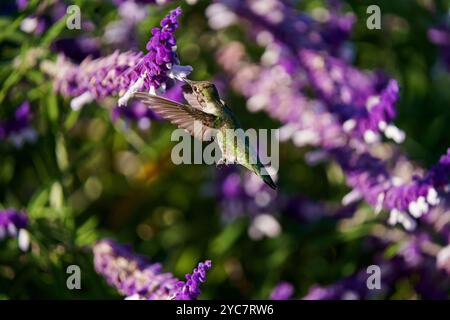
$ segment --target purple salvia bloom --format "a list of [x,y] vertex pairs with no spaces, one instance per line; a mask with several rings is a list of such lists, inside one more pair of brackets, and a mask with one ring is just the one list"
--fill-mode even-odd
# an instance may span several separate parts
[[0,241],[6,237],[17,237],[18,239],[19,246],[22,251],[27,251],[29,246],[30,241],[28,232],[26,229],[28,225],[28,218],[26,214],[13,208],[9,208],[4,210],[0,210]]
[[[301,68],[294,71],[295,73],[304,72],[316,94],[323,104],[331,113],[336,115],[344,129],[358,138],[370,143],[378,142],[380,132],[397,142],[402,142],[405,134],[391,123],[395,114],[393,105],[397,99],[398,87],[395,81],[386,81],[379,83],[378,77],[366,74],[350,66],[345,60],[333,57],[335,43],[330,48],[325,40],[330,31],[336,30],[336,24],[341,18],[331,18],[329,28],[325,28],[306,15],[295,14],[295,9],[276,0],[266,2],[262,5],[248,1],[223,0],[218,2],[224,5],[235,14],[249,21],[252,25],[252,31],[260,29],[264,37],[256,35],[257,40],[269,46],[279,46],[288,50],[293,57],[297,58]],[[345,34],[350,32],[352,21],[343,22],[343,30],[347,30]],[[337,14],[337,5],[333,5],[333,15]]]
[[[438,190],[444,191],[449,178],[448,169],[448,155],[444,156],[436,167],[420,178],[414,176],[409,183],[399,183],[387,169],[383,161],[369,154],[367,145],[361,143],[360,139],[353,139],[355,135],[346,131],[346,125],[341,126],[336,118],[322,106],[303,96],[299,93],[302,86],[301,79],[297,79],[289,69],[296,68],[296,63],[282,56],[281,64],[270,67],[263,67],[246,62],[242,46],[233,44],[218,53],[218,61],[231,76],[231,83],[236,90],[248,98],[247,106],[251,111],[264,110],[270,115],[284,124],[280,131],[280,140],[292,139],[297,146],[308,144],[317,146],[328,152],[342,167],[347,177],[347,182],[353,189],[353,196],[362,197],[378,211],[384,209],[391,211],[390,223],[394,224],[398,222],[410,230],[414,229],[416,223],[414,219],[421,216],[439,203]],[[394,115],[393,104],[398,95],[398,86],[394,81],[390,81],[371,107],[372,116],[359,116],[358,123],[369,128],[373,125],[386,124],[388,119]],[[384,127],[386,135],[400,132],[388,124]],[[363,77],[354,86],[359,86],[368,79]]]
[[[185,100],[183,95],[182,86],[184,82],[175,81],[171,81],[169,88],[165,92],[161,94],[161,96],[171,100],[176,101],[180,103],[185,103]],[[217,82],[216,85],[217,87]]]
[[26,142],[34,142],[37,137],[36,131],[31,127],[31,110],[30,105],[28,101],[24,101],[15,111],[14,116],[7,120],[0,121],[0,139],[6,139],[12,142],[16,147],[20,147]]
[[[306,137],[310,136],[309,142],[333,151],[332,146],[346,145],[346,141],[343,137],[343,132],[339,125],[333,132],[331,125],[320,127],[321,121],[320,108],[310,106],[303,111],[304,103],[294,103],[298,93],[292,85],[292,78],[282,84],[276,85],[277,78],[283,74],[282,69],[276,68],[277,72],[269,72],[256,65],[251,65],[240,61],[242,48],[232,44],[229,49],[223,50],[219,55],[219,61],[233,77],[231,82],[235,89],[250,98],[248,102],[248,108],[252,111],[264,109],[273,117],[286,124],[280,132],[281,140],[290,133],[295,143],[300,146],[304,144]],[[415,225],[414,219],[396,211],[406,211],[411,208],[413,217],[417,217],[427,212],[427,208],[436,205],[439,201],[435,187],[444,186],[448,175],[444,174],[447,169],[445,156],[441,161],[439,166],[431,171],[430,175],[435,178],[425,178],[420,181],[416,179],[409,185],[399,185],[391,178],[382,161],[367,154],[358,157],[351,148],[338,149],[338,154],[334,154],[346,173],[348,182],[354,189],[354,195],[364,195],[365,199],[376,208],[383,208],[389,210],[394,210],[391,223],[400,222],[411,230]],[[227,200],[223,202],[225,206],[222,212],[248,212],[246,208],[250,202],[240,186],[240,176],[227,178],[223,194]],[[382,101],[391,99],[392,95],[395,95],[396,87],[394,82],[393,87],[394,94],[387,90]],[[336,214],[351,214],[352,208]],[[357,159],[350,167],[348,166],[354,154]],[[445,181],[437,181],[436,177],[441,177]],[[296,201],[289,201],[292,210],[292,204]],[[263,76],[266,71],[268,76]],[[433,180],[433,185],[428,183]]]
[[339,0],[329,0],[328,3],[330,8],[325,20],[321,24],[320,33],[323,40],[328,46],[328,52],[336,56],[344,56],[346,52],[342,52],[345,50],[344,44],[349,38],[354,24],[357,18],[351,13],[342,14],[342,2]]
[[135,91],[145,89],[153,92],[157,89],[164,91],[169,78],[181,79],[191,72],[192,68],[178,65],[179,61],[175,51],[176,47],[176,40],[173,33],[178,26],[177,17],[182,13],[179,8],[172,11],[161,21],[161,29],[155,27],[152,31],[152,36],[147,45],[148,52],[145,56],[143,53],[130,51],[122,53],[117,51],[106,57],[93,60],[87,57],[79,66],[72,63],[61,54],[55,64],[47,62],[43,65],[44,70],[54,78],[56,91],[67,97],[72,97],[71,108],[80,109],[84,104],[110,96],[120,95],[119,105],[125,105]]
[[280,282],[272,291],[270,295],[270,299],[273,300],[288,300],[292,297],[294,293],[294,289],[293,285],[287,282]]
[[153,28],[151,37],[146,46],[148,52],[140,61],[136,66],[127,71],[125,76],[130,84],[127,91],[123,94],[119,100],[119,106],[126,105],[134,92],[144,89],[155,95],[157,88],[160,92],[164,92],[166,88],[166,83],[170,78],[175,79],[182,80],[192,71],[192,67],[188,66],[180,66],[178,57],[176,53],[176,40],[174,34],[179,25],[177,20],[181,13],[181,8],[178,8],[172,11],[160,22],[161,28]]
[[445,187],[450,183],[450,149],[428,173],[421,177],[415,176],[409,183],[399,183],[391,177],[384,164],[380,159],[374,157],[367,153],[359,154],[347,148],[339,148],[330,151],[336,161],[340,164],[346,175],[348,184],[362,195],[368,203],[375,207],[377,211],[383,209],[389,210],[391,213],[389,220],[390,224],[401,223],[406,229],[411,230],[415,229],[416,223],[413,218],[419,218],[424,214],[428,213],[430,208],[437,205],[440,201],[438,191],[445,191]]
[[207,270],[205,265],[210,265],[210,263],[200,264],[198,268],[193,270],[192,281],[186,284],[189,288],[179,286],[180,281],[170,273],[164,273],[159,263],[150,263],[146,257],[133,253],[130,247],[117,244],[114,240],[104,239],[97,242],[93,247],[95,270],[100,274],[105,277],[108,283],[116,288],[122,294],[131,299],[162,300],[177,299],[181,289],[185,292],[192,292],[191,297],[197,299],[199,292],[198,287],[199,281],[204,282],[205,278],[203,273]]
[[120,293],[126,296],[132,296],[137,295],[141,298],[148,299],[172,299],[175,293],[177,279],[173,277],[170,273],[163,273],[161,265],[158,263],[151,264],[144,256],[134,254],[129,246],[122,246],[111,240],[101,240],[93,246],[95,271],[104,276],[109,284],[117,288]]
[[[279,43],[288,44],[295,51],[299,48],[322,49],[333,51],[341,46],[348,37],[355,18],[349,14],[344,15],[340,14],[338,6],[334,6],[329,13],[329,18],[324,21],[320,22],[314,19],[308,15],[297,11],[291,3],[284,1],[274,0],[270,0],[262,2],[247,0],[216,0],[207,10],[210,25],[214,28],[222,28],[228,26],[236,21],[237,16],[249,21],[252,25],[251,32],[263,42],[267,42],[261,38],[267,39],[267,34],[263,35],[264,31],[269,31],[272,35],[270,42],[274,40]],[[332,41],[326,42],[331,39],[332,37]]]
[[211,260],[207,260],[207,261],[199,263],[197,267],[193,270],[192,274],[185,274],[186,281],[179,281],[177,285],[178,289],[174,300],[196,300],[201,293],[200,289],[200,285],[206,281],[206,273],[212,266]]
[[280,63],[269,67],[263,67],[245,61],[244,50],[240,44],[233,43],[219,51],[218,60],[225,70],[231,77],[231,83],[234,89],[244,95],[247,99],[247,108],[252,112],[263,110],[284,124],[280,130],[280,141],[291,139],[297,146],[312,145],[340,146],[346,143],[345,134],[336,117],[327,112],[322,102],[303,96],[300,90],[302,86],[301,81],[295,78],[295,73],[291,68],[296,65],[295,60],[283,58]]
[[93,60],[89,58],[85,59],[79,66],[72,63],[63,55],[59,55],[55,64],[46,62],[43,66],[46,72],[54,77],[54,86],[56,91],[67,97],[73,97],[71,103],[71,107],[76,110],[81,108],[85,104],[95,100],[99,100],[108,96],[124,93],[130,85],[129,79],[123,75],[124,73],[137,65],[142,57],[143,54],[129,51],[122,53],[116,52],[106,57]]
[[306,71],[308,78],[317,94],[325,103],[331,112],[337,115],[342,123],[345,131],[350,132],[356,137],[363,138],[366,143],[373,143],[379,141],[379,133],[382,132],[388,137],[399,143],[404,140],[404,133],[391,123],[396,114],[394,106],[398,98],[399,88],[395,80],[386,81],[383,76],[366,74],[348,65],[345,61],[308,50],[302,50],[299,54],[299,58]]

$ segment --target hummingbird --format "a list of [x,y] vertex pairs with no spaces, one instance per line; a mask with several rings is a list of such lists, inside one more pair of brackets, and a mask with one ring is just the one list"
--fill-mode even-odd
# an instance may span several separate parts
[[184,104],[149,93],[145,92],[136,92],[132,95],[146,105],[158,115],[185,130],[193,136],[201,141],[209,141],[212,135],[219,146],[221,153],[221,157],[216,165],[227,164],[240,164],[257,175],[269,186],[276,190],[276,186],[264,165],[261,162],[255,150],[248,140],[238,135],[233,136],[229,134],[230,130],[237,130],[242,128],[238,119],[234,113],[220,97],[217,88],[212,82],[206,81],[196,81],[184,79],[186,83],[182,86],[183,96],[188,104]]

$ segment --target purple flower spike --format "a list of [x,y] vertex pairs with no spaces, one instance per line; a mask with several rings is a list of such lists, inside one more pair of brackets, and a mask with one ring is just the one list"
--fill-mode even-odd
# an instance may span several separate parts
[[[399,95],[399,88],[396,80],[387,80],[380,74],[371,75],[365,74],[337,59],[324,56],[311,50],[304,50],[300,55],[304,65],[309,66],[309,77],[319,97],[311,98],[301,92],[305,86],[305,78],[300,76],[299,60],[282,50],[277,51],[278,60],[272,60],[272,65],[266,66],[263,61],[260,65],[250,62],[240,44],[232,43],[218,51],[218,61],[230,77],[233,88],[247,98],[247,108],[251,111],[263,110],[283,124],[280,130],[280,141],[291,139],[296,146],[312,145],[321,148],[305,160],[314,163],[329,156],[339,163],[346,176],[347,184],[354,190],[342,200],[345,206],[363,198],[378,212],[384,209],[390,212],[389,224],[393,225],[398,223],[408,230],[413,231],[417,224],[416,219],[425,215],[440,203],[443,194],[448,194],[448,185],[450,181],[450,154],[444,155],[436,166],[426,173],[419,176],[413,173],[400,179],[385,159],[383,160],[372,155],[372,143],[378,140],[382,131],[386,137],[400,143],[404,138],[404,133],[391,123],[395,115],[394,105]],[[230,178],[224,186],[223,194],[229,199],[239,199],[243,193],[235,182],[236,178]],[[233,205],[234,211],[244,211],[244,207],[235,201],[226,201],[225,206]],[[393,161],[398,165],[401,161]]]
[[144,89],[155,95],[157,88],[159,92],[164,92],[166,88],[166,83],[170,78],[175,79],[182,80],[192,71],[192,67],[188,66],[180,66],[178,57],[176,53],[176,39],[173,32],[179,27],[177,19],[181,14],[181,7],[171,11],[160,23],[161,28],[153,28],[151,37],[146,46],[148,52],[135,67],[129,70],[125,76],[130,84],[127,90],[119,100],[119,106],[126,105],[134,92]]
[[194,269],[192,274],[188,274],[185,276],[186,282],[181,281],[177,284],[178,290],[175,299],[178,300],[196,300],[201,293],[200,288],[200,284],[206,281],[206,272],[213,266],[210,260],[203,262],[205,263],[200,262],[197,268]]
[[142,299],[160,300],[167,299],[171,299],[175,292],[177,280],[169,273],[163,273],[160,264],[156,263],[152,264],[143,256],[134,254],[128,246],[119,245],[115,241],[106,239],[96,243],[93,248],[95,270],[100,274],[104,276],[109,284],[117,288],[120,293],[128,297],[136,297]]
[[[284,66],[290,78],[295,81],[301,80],[302,85],[295,89],[304,90],[305,82],[312,88],[321,108],[325,108],[340,123],[338,123],[348,135],[368,144],[379,142],[382,134],[398,143],[405,139],[404,133],[391,122],[395,116],[394,107],[398,97],[398,87],[396,81],[390,81],[376,74],[364,72],[350,65],[346,57],[344,43],[350,34],[354,20],[352,15],[340,13],[340,1],[334,2],[328,12],[329,17],[326,21],[320,22],[305,14],[297,13],[292,5],[283,1],[273,0],[260,9],[253,1],[217,0],[210,10],[210,23],[221,21],[221,23],[229,17],[240,17],[252,24],[251,31],[258,43],[266,47],[266,52],[263,56],[269,57],[263,64],[274,63],[277,73],[281,74],[279,66]],[[308,104],[317,109],[317,103],[308,99],[297,97],[296,102],[291,109],[296,109],[301,114],[299,105],[308,108]],[[260,107],[269,100],[264,96],[245,91],[245,95],[253,96],[251,106]],[[307,135],[309,141],[315,142],[322,137],[308,130]],[[329,120],[330,116],[322,116],[322,121],[314,121],[319,124]],[[296,63],[285,63],[291,59]],[[288,127],[286,131],[290,131],[293,127]],[[287,81],[283,81],[284,87]]]
[[128,79],[124,75],[125,72],[137,65],[142,57],[143,54],[129,51],[121,54],[117,51],[106,57],[92,60],[89,58],[85,59],[80,65],[76,65],[69,61],[64,55],[60,55],[55,64],[47,63],[42,66],[46,72],[54,77],[54,86],[56,91],[67,97],[72,97],[71,103],[71,107],[76,110],[80,109],[82,106],[95,100],[99,100],[112,95],[117,95],[126,91],[129,85]]
[[272,291],[270,297],[271,300],[289,300],[292,296],[294,293],[294,289],[293,285],[287,282],[280,282]]
[[181,282],[170,273],[164,273],[159,263],[150,263],[146,257],[133,253],[130,247],[121,245],[112,240],[104,239],[97,242],[93,247],[95,271],[105,277],[108,283],[117,288],[118,291],[129,299],[160,300],[165,300],[178,299],[178,297],[189,297],[194,300],[200,295],[199,284],[205,281],[205,271],[211,267],[211,262],[200,263],[189,278],[187,283]]
[[136,91],[144,89],[153,93],[165,91],[169,78],[183,80],[192,70],[191,66],[180,66],[178,57],[176,53],[176,40],[173,33],[178,27],[177,17],[181,14],[181,9],[179,8],[170,12],[161,22],[161,28],[152,28],[152,36],[147,44],[147,54],[129,51],[121,53],[117,51],[108,56],[93,60],[89,58],[84,59],[79,66],[74,64],[61,54],[55,64],[47,62],[43,64],[43,70],[54,78],[55,90],[65,96],[72,97],[71,106],[76,111],[86,104],[110,96],[120,95],[119,106],[124,106]]
[[28,101],[24,101],[16,110],[13,117],[5,121],[0,121],[0,139],[7,139],[11,142],[17,147],[21,147],[25,142],[34,142],[37,137],[35,130],[30,126],[31,118],[31,110],[30,105]]
[[365,200],[374,207],[377,212],[383,209],[390,211],[390,217],[388,222],[393,225],[399,223],[403,225],[406,229],[411,231],[415,229],[417,223],[414,218],[419,218],[428,213],[431,208],[437,206],[440,202],[439,192],[445,192],[445,188],[450,182],[450,149],[446,154],[442,156],[438,163],[426,174],[421,177],[415,176],[408,182],[402,183],[391,177],[384,163],[379,159],[374,157],[367,153],[360,154],[353,152],[348,148],[338,148],[330,151],[334,158],[340,165],[344,171],[347,177],[347,183],[355,190],[364,196]]

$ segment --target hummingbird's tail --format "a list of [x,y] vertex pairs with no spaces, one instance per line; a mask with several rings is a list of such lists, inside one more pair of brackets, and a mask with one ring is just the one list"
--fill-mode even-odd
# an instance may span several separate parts
[[256,174],[271,188],[275,190],[277,189],[277,187],[270,175],[267,171],[265,167],[258,161],[258,163],[257,165],[253,165],[253,168],[250,169]]
[[277,189],[277,186],[276,185],[270,176],[271,175],[260,175],[260,176],[265,183],[270,187],[275,190]]
[[[252,171],[257,175],[271,188],[275,190],[277,189],[277,187],[270,175],[266,167],[261,162],[255,150],[249,145],[249,141],[245,139],[246,153],[245,161],[242,161],[241,164],[248,169]],[[251,159],[254,160],[256,157],[256,163],[252,163],[252,161],[248,161]]]

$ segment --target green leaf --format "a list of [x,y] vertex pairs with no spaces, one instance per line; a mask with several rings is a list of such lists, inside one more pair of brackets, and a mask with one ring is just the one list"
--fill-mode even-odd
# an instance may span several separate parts
[[48,47],[53,40],[57,38],[60,34],[66,27],[66,17],[64,16],[59,20],[46,32],[44,37],[42,41],[42,46],[47,47]]
[[43,211],[42,210],[48,202],[49,198],[49,193],[47,188],[44,188],[34,194],[32,198],[29,202],[27,210],[28,212],[29,217],[32,218],[36,219],[36,218],[40,217]]
[[64,202],[63,188],[59,182],[54,182],[50,190],[50,194],[49,198],[50,206],[56,210],[61,210]]
[[99,222],[97,217],[92,215],[89,219],[84,222],[84,224],[77,228],[76,234],[76,238],[75,242],[78,247],[81,247],[91,245],[97,240],[98,236],[96,230],[97,227]]
[[48,114],[50,121],[53,125],[57,124],[58,117],[59,115],[57,98],[55,94],[51,89],[50,91],[47,95],[47,106]]

